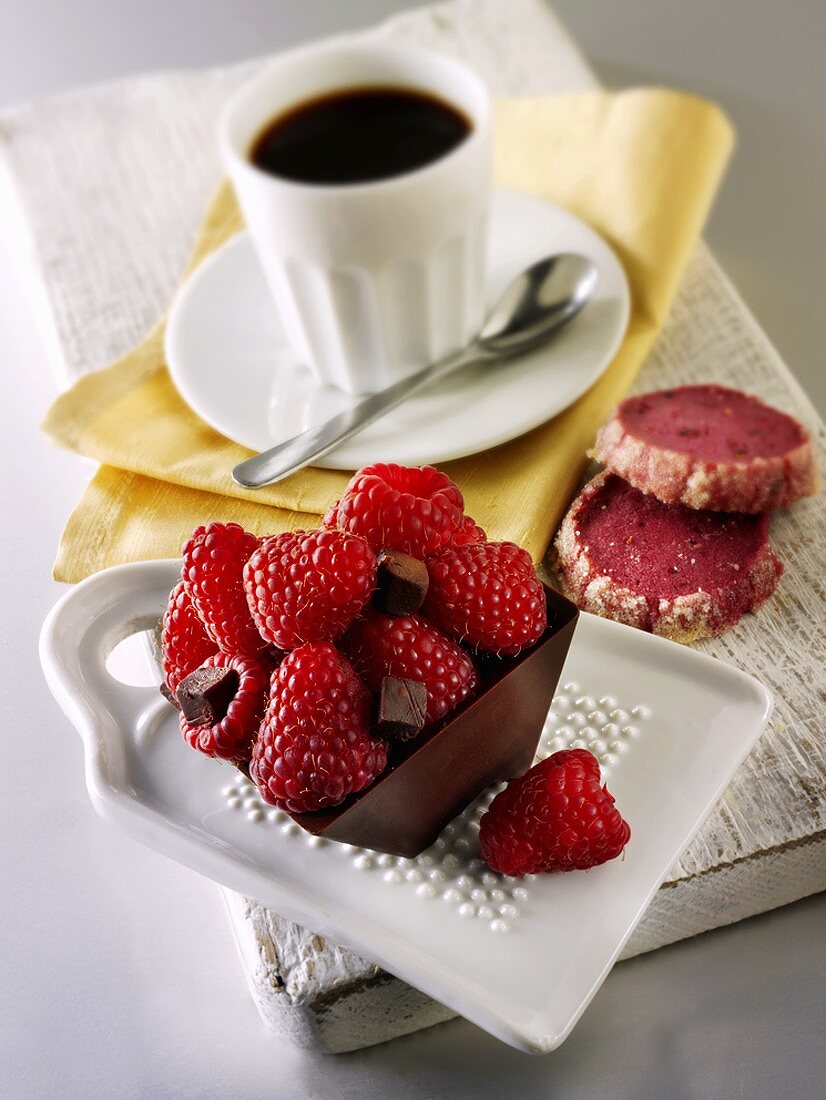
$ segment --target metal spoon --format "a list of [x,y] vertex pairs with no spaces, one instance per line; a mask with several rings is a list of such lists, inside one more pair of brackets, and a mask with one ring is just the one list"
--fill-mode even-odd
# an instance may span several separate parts
[[492,363],[513,358],[544,343],[577,315],[591,298],[598,279],[597,267],[585,257],[571,253],[546,258],[532,265],[510,283],[490,313],[480,333],[467,347],[444,358],[380,392],[371,395],[317,427],[312,428],[237,465],[231,474],[236,483],[248,488],[259,488],[279,481],[325,455],[400,404],[414,393],[464,366],[473,363]]

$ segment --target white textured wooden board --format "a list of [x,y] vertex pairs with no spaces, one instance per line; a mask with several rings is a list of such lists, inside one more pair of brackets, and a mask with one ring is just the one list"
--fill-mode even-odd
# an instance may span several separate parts
[[[148,76],[25,105],[0,116],[0,138],[30,229],[33,282],[58,354],[57,369],[63,381],[107,362],[137,343],[167,304],[182,271],[201,213],[221,171],[211,139],[218,110],[229,94],[261,65],[256,62],[219,70]],[[790,901],[826,887],[826,737],[825,585],[826,505],[822,496],[775,516],[771,537],[787,569],[778,592],[761,611],[703,649],[756,675],[776,694],[777,706],[771,728],[740,770],[707,823],[673,869],[628,947],[635,954]],[[447,1010],[364,961],[277,917],[250,900],[226,894],[250,989],[266,1022],[298,1043],[338,1051],[377,1042],[450,1017]],[[711,380],[745,388],[803,419],[815,432],[823,455],[826,429],[706,249],[701,245],[692,260],[668,324],[640,377],[637,390]],[[457,0],[397,18],[380,33],[450,52],[472,64],[501,96],[590,89],[594,78],[541,0]]]

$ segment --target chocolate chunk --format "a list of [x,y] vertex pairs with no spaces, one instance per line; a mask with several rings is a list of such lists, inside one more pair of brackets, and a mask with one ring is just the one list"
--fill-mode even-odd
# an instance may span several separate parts
[[159,690],[162,696],[173,706],[178,710],[181,709],[175,694],[169,687],[165,680],[159,686]]
[[378,556],[377,586],[373,598],[374,605],[381,610],[393,616],[401,616],[413,614],[421,608],[427,592],[429,580],[427,569],[424,562],[399,550],[382,550]]
[[229,668],[200,667],[191,673],[178,684],[177,696],[181,711],[188,723],[194,726],[211,726],[222,720],[226,715],[230,703],[237,693],[240,679],[236,670]]
[[381,736],[398,741],[409,741],[420,733],[425,723],[427,702],[427,695],[425,685],[416,681],[385,676],[382,680],[380,689],[376,732]]

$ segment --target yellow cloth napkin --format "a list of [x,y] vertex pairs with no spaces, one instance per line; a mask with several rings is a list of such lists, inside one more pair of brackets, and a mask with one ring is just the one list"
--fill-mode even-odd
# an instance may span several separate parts
[[[540,560],[581,475],[587,447],[612,406],[625,395],[664,322],[685,265],[698,238],[732,146],[732,129],[713,104],[661,89],[497,102],[495,128],[495,181],[568,207],[602,233],[617,251],[630,281],[633,303],[629,329],[620,350],[604,375],[578,402],[544,426],[491,451],[444,465],[465,494],[467,509],[495,539],[512,538]],[[175,555],[196,523],[234,519],[259,534],[315,524],[346,483],[348,474],[311,468],[262,491],[243,490],[231,481],[230,470],[249,453],[202,422],[178,396],[164,364],[162,320],[140,345],[112,366],[84,377],[54,403],[43,426],[55,441],[103,463],[71,517],[63,534],[54,571],[58,580],[75,581],[114,563]],[[214,198],[197,240],[190,270],[243,226],[228,184]]]

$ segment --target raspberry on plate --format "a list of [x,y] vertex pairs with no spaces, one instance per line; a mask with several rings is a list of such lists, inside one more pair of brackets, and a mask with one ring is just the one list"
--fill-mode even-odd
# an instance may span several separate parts
[[406,467],[394,464],[375,464],[359,470],[352,478],[338,504],[325,517],[325,526],[335,526],[365,537],[377,553],[382,549],[397,549],[421,558],[449,544],[462,521],[463,499],[460,489],[445,474],[431,467]]
[[683,504],[666,504],[637,490],[615,474],[603,472],[587,484],[564,518],[554,545],[555,565],[568,592],[580,608],[684,643],[724,632],[749,611],[754,611],[773,593],[784,568],[771,549],[768,536],[769,516],[695,510]]
[[210,725],[196,725],[189,723],[182,712],[180,716],[180,726],[183,737],[190,746],[209,756],[236,762],[248,761],[263,716],[272,668],[269,663],[250,656],[233,656],[220,652],[205,661],[201,667],[229,669],[236,674],[237,686],[224,715],[215,715],[217,721]]
[[267,647],[251,617],[242,582],[243,566],[259,544],[258,538],[236,523],[225,524],[214,522],[195,530],[183,549],[183,581],[187,592],[201,620],[221,651],[231,654],[255,654]]
[[528,553],[511,542],[491,542],[449,548],[429,557],[427,561],[430,580],[424,611],[450,635],[481,650],[499,655],[514,655],[540,639],[547,626],[547,606],[544,590]]
[[364,538],[343,531],[322,529],[313,531],[294,531],[264,539],[244,568],[244,583],[248,607],[262,637],[282,650],[289,650],[305,643],[333,640],[343,633],[369,600],[376,587],[377,557]]
[[620,855],[630,839],[630,828],[616,808],[614,798],[601,783],[599,763],[591,753],[583,749],[562,750],[537,763],[522,776],[513,780],[494,800],[480,822],[481,856],[494,871],[511,876],[589,868],[602,864]]
[[163,618],[161,636],[162,667],[166,685],[173,696],[180,681],[217,651],[217,645],[208,634],[205,627],[198,616],[186,591],[182,580],[172,590]]
[[427,692],[426,722],[430,723],[442,718],[477,690],[479,681],[476,669],[469,655],[459,646],[420,615],[393,617],[370,608],[353,625],[343,641],[345,650],[371,690],[379,692],[384,676],[423,682]]
[[369,693],[347,660],[332,644],[321,642],[302,645],[288,655],[272,678],[271,696],[252,755],[250,773],[264,800],[295,814],[338,805],[350,795],[369,787],[387,765],[387,743],[370,735],[372,701]]
[[750,395],[718,385],[695,385],[645,394],[623,400],[597,434],[594,454],[605,466],[637,488],[667,503],[683,503],[693,508],[729,512],[755,513],[786,506],[818,490],[819,472],[810,433],[798,421]]

